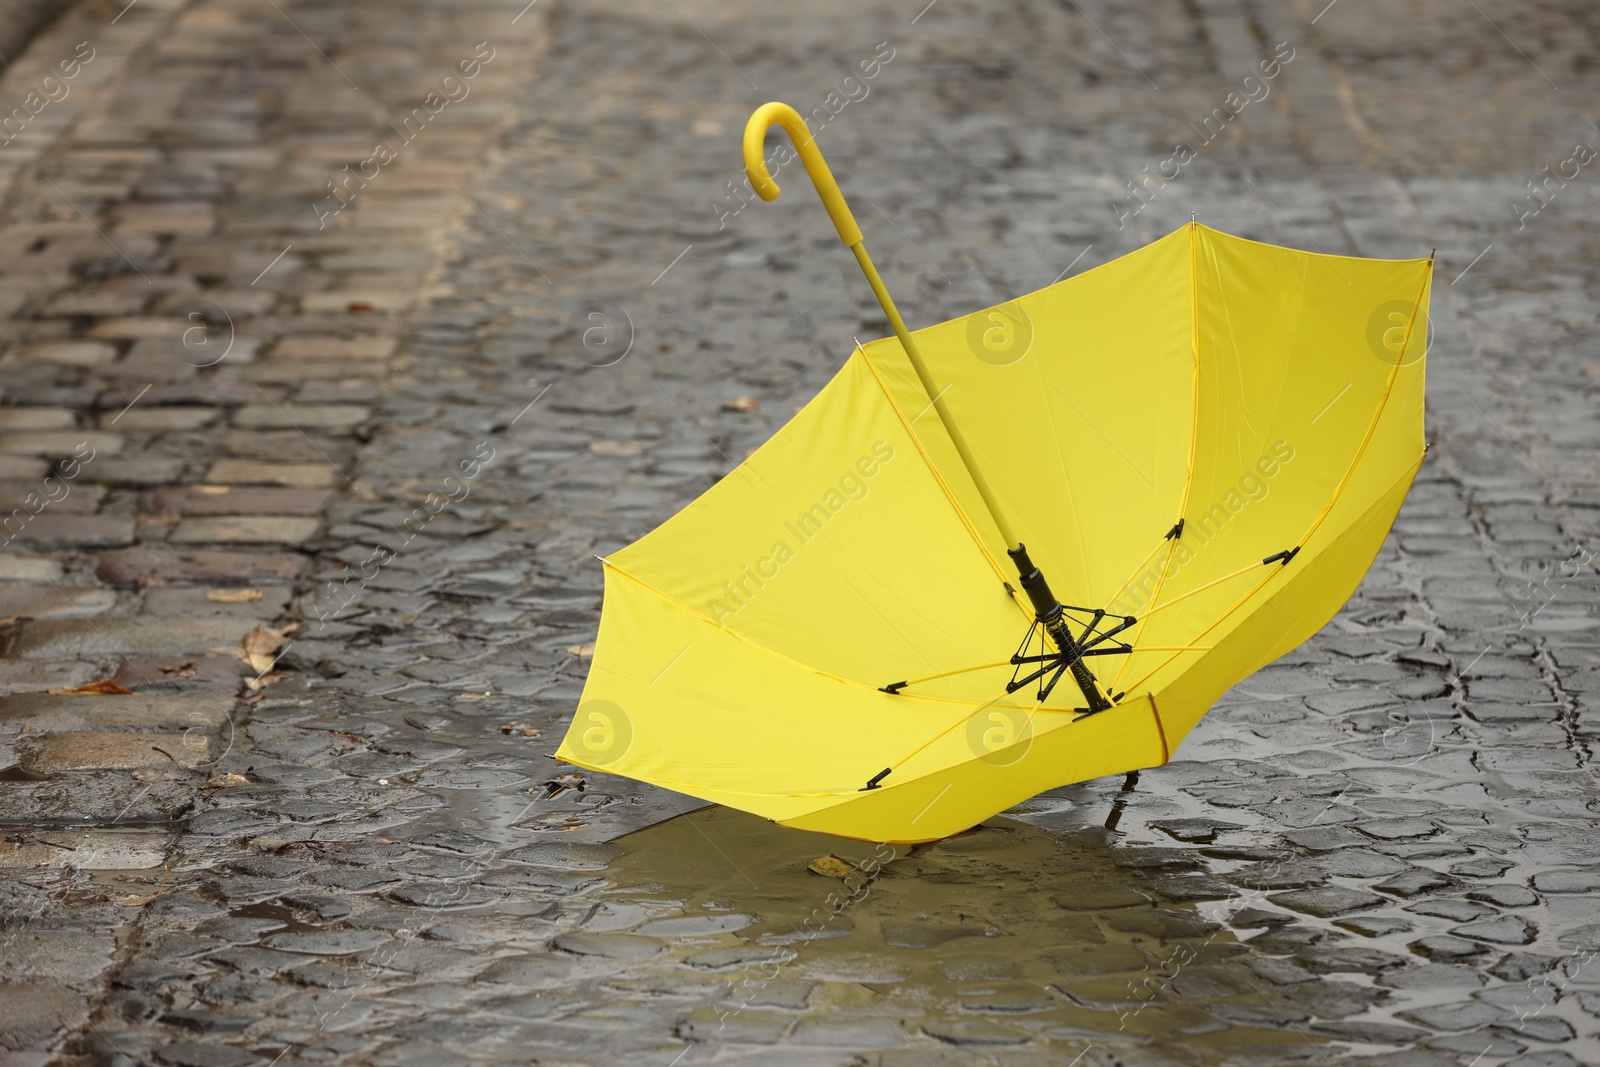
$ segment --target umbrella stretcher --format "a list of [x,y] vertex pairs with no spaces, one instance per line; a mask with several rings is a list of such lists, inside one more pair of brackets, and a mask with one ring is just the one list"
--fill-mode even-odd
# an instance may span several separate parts
[[1317,633],[1349,598],[1380,548],[1424,456],[1423,395],[1431,258],[1391,261],[1312,254],[1238,238],[1192,223],[1126,256],[998,307],[909,332],[886,292],[834,181],[798,114],[770,103],[753,115],[744,142],[751,181],[766,200],[778,195],[761,155],[769,125],[786,129],[896,333],[857,348],[831,382],[767,443],[671,520],[605,561],[605,601],[590,676],[558,759],[631,777],[801,828],[867,840],[910,842],[944,838],[1051,787],[1164,763],[1224,690]]

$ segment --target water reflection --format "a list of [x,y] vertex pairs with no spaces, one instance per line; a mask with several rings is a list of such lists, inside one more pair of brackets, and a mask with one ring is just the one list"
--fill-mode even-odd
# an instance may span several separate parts
[[[1074,1063],[1206,1064],[1296,1062],[1326,1055],[1299,1025],[1310,989],[1275,987],[1250,966],[1257,956],[1224,925],[1205,919],[1196,903],[1228,896],[1182,849],[1116,848],[1102,828],[1044,829],[1000,817],[960,837],[912,848],[853,843],[780,827],[742,813],[713,806],[621,838],[595,925],[664,945],[628,968],[627,988],[671,989],[678,980],[704,1002],[677,1023],[676,1034],[696,1044],[682,1063],[707,1062],[752,1044],[873,1052],[872,1063]],[[594,945],[595,955],[614,955],[615,945]]]

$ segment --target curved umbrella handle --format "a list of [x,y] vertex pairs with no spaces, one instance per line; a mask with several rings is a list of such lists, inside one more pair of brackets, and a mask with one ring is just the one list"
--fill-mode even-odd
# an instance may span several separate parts
[[770,102],[756,109],[747,123],[744,134],[743,153],[747,174],[756,193],[765,201],[775,200],[781,191],[768,170],[762,151],[766,133],[771,125],[779,125],[789,134],[844,245],[852,247],[862,242],[862,234],[854,219],[830,170],[800,114],[786,103]]

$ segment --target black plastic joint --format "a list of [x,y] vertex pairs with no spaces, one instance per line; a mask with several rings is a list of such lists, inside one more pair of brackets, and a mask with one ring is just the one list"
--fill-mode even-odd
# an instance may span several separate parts
[[868,791],[880,788],[879,783],[892,772],[892,767],[886,767],[881,771],[870,779],[864,787],[857,791]]
[[1168,540],[1181,537],[1185,524],[1185,520],[1181,517],[1177,522],[1167,533],[1164,539]]

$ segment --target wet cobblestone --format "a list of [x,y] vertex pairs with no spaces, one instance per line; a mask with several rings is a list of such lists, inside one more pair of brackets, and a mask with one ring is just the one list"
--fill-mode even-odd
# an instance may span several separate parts
[[[1594,399],[1593,193],[1580,177],[1535,202],[1524,187],[1590,137],[1581,108],[1594,20],[1569,1],[1465,15],[1437,4],[1239,5],[814,5],[794,10],[610,4],[316,6],[144,0],[129,12],[79,6],[0,77],[6,93],[91,39],[82,92],[42,113],[24,159],[1,147],[0,499],[25,498],[48,474],[72,487],[0,551],[0,689],[0,1046],[5,1064],[849,1064],[1578,1064],[1600,1059],[1600,840],[1593,758],[1600,594],[1592,564],[1600,490]],[[959,315],[1131,250],[1188,218],[1272,242],[1363,256],[1439,254],[1427,464],[1373,570],[1346,610],[1299,651],[1235,687],[1164,768],[1054,790],[959,838],[906,850],[821,839],[548,760],[580,691],[599,615],[601,555],[639,536],[724,474],[824,384],[853,342],[887,329],[806,191],[756,206],[738,200],[738,136],[752,107],[773,97],[831,114],[819,140],[854,188],[875,254],[913,324]],[[1128,189],[1282,41],[1294,52],[1280,76],[1172,181]],[[481,72],[411,140],[396,126],[452,69],[477,56]],[[405,144],[378,177],[330,191],[377,141]],[[858,100],[825,103],[861,58],[889,55]],[[137,695],[44,694],[102,680]],[[595,307],[608,316],[603,339],[572,325]],[[847,864],[843,879],[807,868],[829,852]]]

